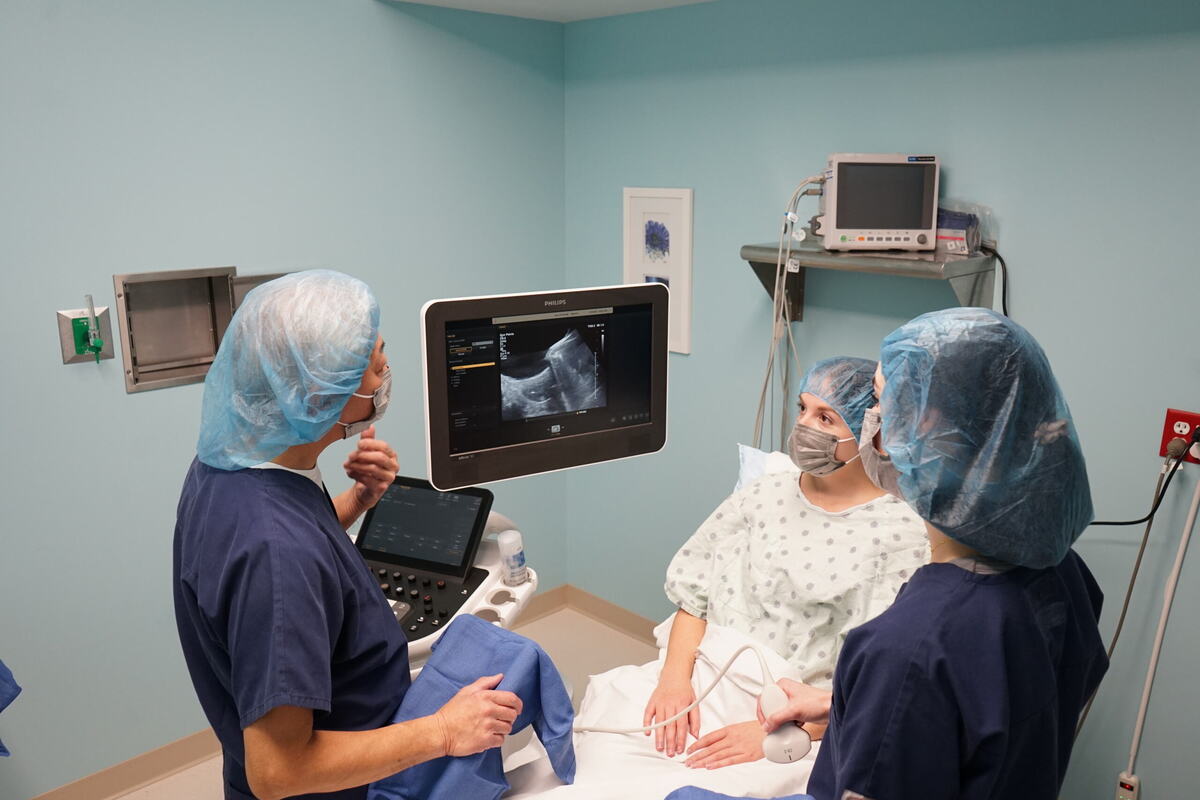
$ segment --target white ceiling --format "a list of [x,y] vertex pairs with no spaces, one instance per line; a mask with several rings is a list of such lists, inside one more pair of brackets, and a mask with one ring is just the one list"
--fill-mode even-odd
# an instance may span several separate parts
[[600,17],[639,12],[713,1],[709,0],[404,0],[421,4],[559,22],[571,22]]

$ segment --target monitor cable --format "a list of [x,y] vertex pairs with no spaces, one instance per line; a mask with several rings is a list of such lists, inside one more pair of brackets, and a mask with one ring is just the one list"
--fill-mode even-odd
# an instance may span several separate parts
[[773,288],[772,327],[767,363],[760,395],[752,440],[755,446],[761,448],[764,423],[767,418],[768,393],[772,395],[773,377],[776,366],[775,360],[784,336],[790,333],[791,319],[787,302],[786,283],[787,267],[791,261],[791,257],[795,226],[799,219],[796,209],[801,198],[809,194],[820,193],[820,189],[808,188],[814,185],[820,186],[826,181],[822,173],[805,178],[796,188],[785,209],[778,246],[776,272]]
[[1002,279],[1001,300],[1002,312],[1006,317],[1010,317],[1008,306],[1009,282],[1009,278],[1007,266],[1005,261],[994,245],[988,244],[984,244],[980,247],[980,251],[995,258],[998,262],[1001,268]]

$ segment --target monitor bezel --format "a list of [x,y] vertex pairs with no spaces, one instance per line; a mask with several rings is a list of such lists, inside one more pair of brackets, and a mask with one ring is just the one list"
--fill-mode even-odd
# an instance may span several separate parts
[[[421,326],[426,434],[426,456],[429,481],[442,490],[551,472],[658,452],[666,443],[669,289],[659,282],[579,289],[434,300],[423,305]],[[651,305],[651,386],[650,421],[644,424],[499,447],[454,456],[449,451],[445,338],[447,323],[484,318],[544,313],[548,310],[569,311],[632,305]]]
[[482,498],[472,525],[470,537],[461,562],[457,567],[449,564],[402,556],[387,552],[368,549],[365,544],[366,536],[378,508],[378,503],[368,510],[356,539],[356,545],[360,553],[365,559],[420,571],[436,573],[463,579],[473,565],[494,499],[493,493],[486,488],[471,486],[448,491],[439,489],[426,480],[412,477],[397,476],[387,491],[391,492],[397,486],[429,490],[443,494],[455,494]]
[[[940,157],[932,154],[900,153],[835,153],[828,156],[823,201],[824,220],[821,227],[824,247],[829,250],[877,250],[896,249],[914,251],[927,251],[936,249],[937,221],[941,166]],[[922,201],[921,216],[929,219],[929,226],[909,229],[895,229],[844,227],[838,217],[841,166],[848,164],[859,165],[901,166],[933,168],[933,182]],[[893,241],[857,241],[859,235],[868,238],[880,234],[893,238],[908,238],[909,242]],[[927,240],[922,244],[917,240],[922,236]]]

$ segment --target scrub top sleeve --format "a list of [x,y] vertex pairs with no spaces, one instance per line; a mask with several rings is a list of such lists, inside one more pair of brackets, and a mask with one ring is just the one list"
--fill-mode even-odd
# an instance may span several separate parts
[[[831,753],[835,790],[829,797],[840,798],[849,791],[877,800],[899,800],[917,797],[927,800],[952,800],[959,796],[959,769],[958,714],[951,700],[948,682],[936,680],[922,660],[919,644],[912,657],[855,652],[853,632],[842,654],[844,669],[839,669],[835,690],[835,709],[829,735],[837,742]],[[819,757],[827,756],[823,747]]]
[[741,491],[726,499],[705,521],[675,554],[668,567],[664,588],[667,598],[674,604],[688,613],[702,619],[707,618],[710,588],[714,577],[714,552],[743,526],[744,520],[740,499]]
[[230,688],[243,730],[274,708],[286,705],[326,712],[331,709],[333,648],[340,630],[343,600],[335,567],[317,551],[286,539],[268,539],[243,556],[239,568],[229,578],[227,632],[231,669]]

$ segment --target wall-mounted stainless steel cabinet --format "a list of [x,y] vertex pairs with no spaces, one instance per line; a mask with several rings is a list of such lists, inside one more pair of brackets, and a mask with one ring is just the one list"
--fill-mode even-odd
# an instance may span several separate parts
[[236,267],[213,268],[114,275],[114,282],[123,355],[126,390],[130,393],[203,381],[233,313],[233,279],[236,274]]
[[231,279],[233,308],[235,312],[240,307],[246,296],[251,290],[262,284],[283,276],[289,273],[273,273],[269,274],[238,276]]

